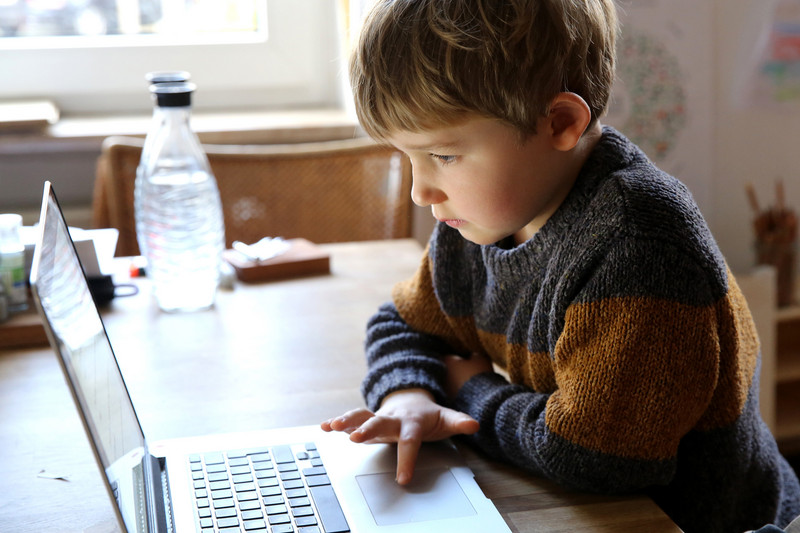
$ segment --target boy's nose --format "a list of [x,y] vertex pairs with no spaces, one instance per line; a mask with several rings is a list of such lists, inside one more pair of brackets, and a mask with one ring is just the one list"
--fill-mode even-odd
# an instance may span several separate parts
[[443,191],[425,182],[424,180],[414,177],[412,182],[411,197],[413,202],[420,207],[425,207],[442,202],[445,198]]

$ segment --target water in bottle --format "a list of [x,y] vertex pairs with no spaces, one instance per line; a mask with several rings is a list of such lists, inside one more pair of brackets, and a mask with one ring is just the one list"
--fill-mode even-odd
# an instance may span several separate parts
[[153,123],[140,163],[135,191],[135,205],[137,237],[141,249],[147,259],[147,276],[152,279],[155,297],[162,310],[169,311],[184,311],[204,309],[213,305],[218,283],[224,245],[224,223],[218,187],[200,143],[190,125],[192,83],[164,83],[150,86],[156,101]]

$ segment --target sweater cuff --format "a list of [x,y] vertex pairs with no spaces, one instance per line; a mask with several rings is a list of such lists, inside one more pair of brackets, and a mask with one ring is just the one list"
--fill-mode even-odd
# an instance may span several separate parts
[[505,378],[499,374],[494,372],[484,372],[471,378],[462,386],[453,402],[453,408],[468,414],[480,422],[488,406],[486,405],[487,401],[493,404],[492,399],[493,393],[497,391],[499,387],[505,387],[510,385]]
[[389,372],[381,374],[377,380],[372,381],[367,377],[362,385],[362,394],[368,408],[374,412],[380,407],[381,403],[386,396],[395,391],[414,388],[419,388],[427,390],[433,395],[436,402],[443,405],[446,400],[446,396],[440,383],[431,376],[411,368],[395,368]]

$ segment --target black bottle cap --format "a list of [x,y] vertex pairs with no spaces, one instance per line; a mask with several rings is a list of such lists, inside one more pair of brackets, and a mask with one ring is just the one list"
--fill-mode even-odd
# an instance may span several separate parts
[[145,79],[149,85],[154,84],[166,83],[185,82],[189,81],[191,77],[190,73],[186,71],[154,71],[146,74]]
[[196,89],[196,85],[191,82],[166,82],[150,85],[150,92],[156,97],[156,104],[160,107],[187,107],[191,105],[191,94]]

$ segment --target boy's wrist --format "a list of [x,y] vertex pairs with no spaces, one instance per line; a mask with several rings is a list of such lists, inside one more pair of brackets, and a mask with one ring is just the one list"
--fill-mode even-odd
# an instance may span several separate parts
[[410,400],[426,400],[435,403],[434,395],[426,389],[420,388],[412,388],[408,389],[400,389],[389,393],[380,401],[380,407],[382,408],[396,402],[404,402]]

